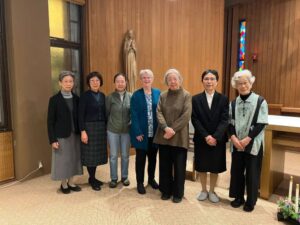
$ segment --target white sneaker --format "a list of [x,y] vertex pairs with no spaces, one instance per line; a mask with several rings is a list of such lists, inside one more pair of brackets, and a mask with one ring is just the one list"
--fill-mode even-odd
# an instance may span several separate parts
[[209,192],[208,197],[209,199],[212,203],[216,203],[220,201],[220,200],[216,193],[214,192]]
[[208,195],[208,192],[204,191],[201,191],[197,198],[199,201],[203,201],[207,199]]

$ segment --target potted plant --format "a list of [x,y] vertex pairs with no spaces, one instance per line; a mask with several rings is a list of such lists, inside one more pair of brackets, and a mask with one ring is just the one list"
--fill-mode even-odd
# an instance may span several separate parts
[[294,197],[290,202],[288,198],[280,198],[277,203],[278,205],[278,210],[277,217],[278,221],[288,221],[292,224],[300,224],[300,212],[295,213],[295,204],[293,203]]

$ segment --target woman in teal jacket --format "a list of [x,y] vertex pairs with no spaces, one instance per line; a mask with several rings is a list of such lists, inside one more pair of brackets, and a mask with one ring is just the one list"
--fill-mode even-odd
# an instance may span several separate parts
[[131,143],[136,149],[136,168],[137,190],[139,194],[145,194],[146,192],[144,185],[144,174],[146,159],[146,155],[148,158],[148,184],[154,189],[158,189],[158,185],[154,178],[155,172],[157,154],[158,146],[153,143],[153,139],[155,132],[157,128],[156,109],[160,94],[160,90],[152,88],[152,85],[154,76],[152,71],[148,69],[140,70],[140,79],[142,84],[142,88],[134,92],[131,99],[130,109],[131,115],[131,126],[130,131]]

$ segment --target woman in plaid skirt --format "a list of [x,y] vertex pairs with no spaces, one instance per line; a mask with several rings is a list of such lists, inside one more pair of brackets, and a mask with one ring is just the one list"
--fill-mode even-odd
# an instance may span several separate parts
[[95,178],[96,169],[98,165],[102,165],[107,163],[107,148],[106,127],[105,96],[101,91],[100,93],[100,88],[103,84],[103,79],[101,74],[97,72],[92,72],[86,76],[86,80],[89,90],[82,94],[79,104],[79,126],[81,133],[81,152],[82,164],[87,167],[89,175],[89,179],[88,181],[91,186],[93,190],[97,191],[102,190],[100,186],[104,183]]

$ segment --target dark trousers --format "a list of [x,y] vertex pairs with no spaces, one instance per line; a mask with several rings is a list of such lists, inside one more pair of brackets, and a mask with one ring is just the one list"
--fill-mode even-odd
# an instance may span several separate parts
[[159,145],[159,186],[160,190],[163,194],[172,195],[175,197],[182,198],[184,195],[184,188],[186,169],[187,149],[180,147],[175,147],[167,145]]
[[136,149],[136,159],[135,163],[136,177],[137,183],[144,183],[144,174],[146,161],[146,157],[148,157],[148,183],[150,180],[154,180],[155,174],[156,162],[157,154],[158,150],[157,147],[153,146],[153,138],[148,138],[148,148],[147,150],[141,149]]
[[258,191],[260,182],[260,177],[262,164],[263,150],[262,145],[257,156],[251,155],[251,154],[234,150],[232,154],[231,172],[230,187],[230,191],[229,196],[233,198],[237,198],[244,199],[245,186],[246,184],[246,189],[247,195],[246,204],[254,207],[256,203],[258,195]]

